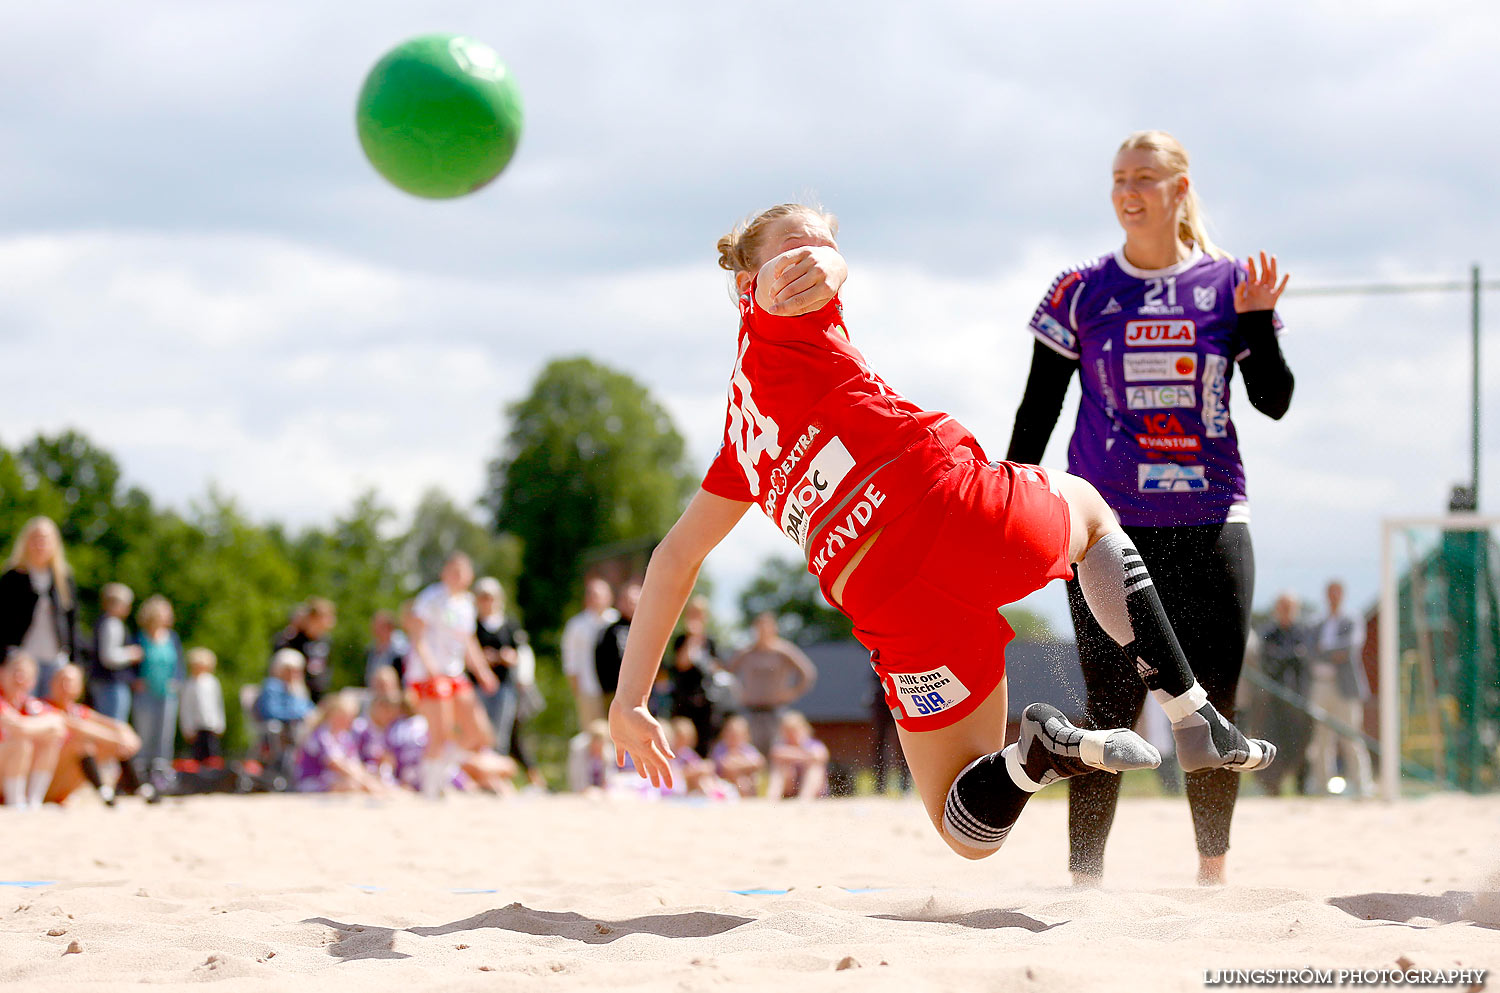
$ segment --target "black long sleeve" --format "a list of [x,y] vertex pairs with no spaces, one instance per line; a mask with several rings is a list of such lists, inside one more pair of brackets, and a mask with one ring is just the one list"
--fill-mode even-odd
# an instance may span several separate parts
[[1273,325],[1273,311],[1263,310],[1238,314],[1238,332],[1248,353],[1239,362],[1248,397],[1255,408],[1273,419],[1279,420],[1289,409],[1295,384],[1294,377],[1283,356]]
[[1067,358],[1038,340],[1034,345],[1032,361],[1025,390],[1017,412],[1012,435],[1006,455],[1007,461],[1035,464],[1040,462],[1060,414],[1069,382],[1079,365],[1078,360]]

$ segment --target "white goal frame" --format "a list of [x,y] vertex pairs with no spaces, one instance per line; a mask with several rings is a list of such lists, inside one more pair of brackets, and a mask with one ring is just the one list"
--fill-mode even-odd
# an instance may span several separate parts
[[1445,515],[1384,518],[1381,524],[1381,579],[1378,626],[1379,719],[1380,763],[1379,779],[1382,798],[1390,802],[1400,796],[1400,709],[1398,705],[1398,586],[1393,549],[1395,539],[1400,532],[1414,528],[1427,528],[1442,531],[1485,531],[1500,528],[1500,516],[1458,513]]

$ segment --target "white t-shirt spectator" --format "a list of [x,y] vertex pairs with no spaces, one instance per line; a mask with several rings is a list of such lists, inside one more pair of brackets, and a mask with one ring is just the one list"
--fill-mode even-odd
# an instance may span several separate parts
[[578,678],[579,692],[587,696],[598,696],[602,694],[595,664],[595,651],[601,631],[619,618],[618,612],[611,608],[598,615],[584,609],[566,622],[561,639],[562,668],[565,676]]
[[187,680],[181,698],[181,725],[184,738],[190,740],[200,731],[207,731],[222,735],[225,730],[225,715],[222,688],[215,674],[202,672]]
[[436,671],[430,674],[425,671],[426,662],[415,648],[408,657],[405,673],[408,684],[436,677],[458,677],[465,671],[467,647],[477,628],[477,615],[472,595],[467,591],[452,593],[439,581],[424,589],[413,602],[412,611],[422,623],[421,643]]

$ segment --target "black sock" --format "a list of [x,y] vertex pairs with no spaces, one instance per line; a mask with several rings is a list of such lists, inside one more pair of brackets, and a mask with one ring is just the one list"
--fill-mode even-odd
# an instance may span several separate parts
[[1182,695],[1196,682],[1164,611],[1150,575],[1137,549],[1122,530],[1101,535],[1077,566],[1079,588],[1092,615],[1112,640],[1121,645],[1148,689],[1164,691],[1170,698]]
[[968,765],[956,778],[949,791],[944,812],[944,829],[949,837],[971,848],[993,851],[1000,847],[1034,791],[1018,785],[1007,767],[1006,752],[1016,750],[1013,743],[1006,750],[983,756]]
[[1190,669],[1184,653],[1168,620],[1154,585],[1149,583],[1125,595],[1125,601],[1135,640],[1125,647],[1128,656],[1135,661],[1139,674],[1148,689],[1165,691],[1170,697],[1177,697],[1189,690],[1196,681]]

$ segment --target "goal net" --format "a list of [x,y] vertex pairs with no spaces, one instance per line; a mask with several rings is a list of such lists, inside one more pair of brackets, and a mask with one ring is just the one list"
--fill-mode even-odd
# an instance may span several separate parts
[[1459,514],[1439,517],[1386,519],[1382,527],[1381,593],[1375,619],[1375,695],[1378,702],[1379,778],[1382,795],[1388,799],[1422,788],[1488,791],[1500,788],[1500,595],[1500,517]]

